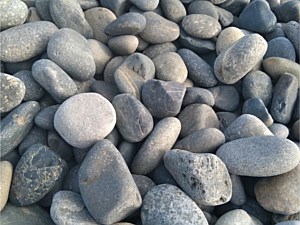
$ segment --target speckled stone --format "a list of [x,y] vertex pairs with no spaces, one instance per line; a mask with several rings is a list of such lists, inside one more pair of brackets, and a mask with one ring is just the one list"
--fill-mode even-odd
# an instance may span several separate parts
[[245,210],[241,209],[234,209],[236,210],[232,210],[224,214],[219,218],[215,224],[216,225],[262,225],[262,223],[258,223],[253,220],[251,215],[248,214]]
[[43,109],[35,116],[34,121],[37,126],[43,129],[50,130],[56,129],[54,127],[54,116],[56,112],[60,105],[59,104],[57,105],[53,105],[46,107]]
[[1,104],[0,109],[0,113],[9,112],[20,104],[24,98],[26,92],[26,88],[23,82],[19,79],[15,77],[8,74],[2,73],[0,73],[0,82],[1,86],[0,100]]
[[[45,21],[39,21],[28,23],[11,28],[1,32],[1,38],[0,42],[1,46],[1,61],[8,62],[19,62],[27,60],[42,53],[46,50],[48,42],[53,35],[58,29],[53,23]],[[31,38],[35,36],[37,38]]]
[[48,146],[55,152],[63,159],[68,162],[73,158],[73,155],[72,146],[71,146],[67,143],[64,140],[56,131],[52,130],[50,130],[49,132],[48,130],[47,143],[48,141]]
[[117,55],[127,55],[131,54],[135,52],[138,46],[139,41],[137,37],[133,35],[121,35],[119,36],[113,37],[109,39],[108,44],[109,48]]
[[142,198],[144,198],[147,193],[155,186],[156,186],[155,184],[150,178],[146,176],[133,174],[133,178],[138,188]]
[[224,204],[230,200],[232,193],[232,186],[230,177],[225,165],[216,155],[208,153],[196,154],[198,153],[193,153],[183,150],[174,149],[167,152],[164,157],[164,162],[166,167],[179,185],[185,192],[188,196],[192,198],[197,204],[213,206]]
[[218,36],[216,44],[216,50],[217,54],[219,54],[224,51],[225,51],[229,48],[236,42],[240,39],[245,36],[245,35],[241,29],[234,27],[229,27],[223,30],[222,30]]
[[210,91],[206,89],[197,87],[187,87],[186,90],[182,105],[184,107],[185,107],[191,104],[199,103],[206,104],[212,107],[215,103],[215,101],[214,97]]
[[159,44],[149,45],[143,52],[143,54],[147,56],[151,59],[152,59],[162,54],[169,52],[175,52],[177,51],[177,47],[172,42],[168,42],[168,43]]
[[[0,180],[0,212],[2,211],[6,204],[8,199],[11,183],[13,172],[13,165],[8,161],[0,161],[0,175],[1,173]],[[3,214],[1,217],[1,221],[2,219],[2,218]]]
[[173,225],[175,220],[178,224],[201,225],[209,225],[201,209],[183,192],[175,186],[167,184],[163,184],[155,187],[151,189],[145,197],[143,203],[141,211],[141,216],[143,225]]
[[54,121],[54,127],[63,138],[67,142],[74,147],[83,148],[89,147],[99,140],[103,139],[105,137],[111,132],[114,127],[116,123],[116,113],[113,107],[109,101],[99,94],[93,93],[84,93],[82,94],[78,94],[74,96],[63,102],[63,103],[58,109],[55,114]]
[[294,47],[290,40],[284,37],[278,37],[268,41],[268,48],[266,53],[264,56],[264,60],[265,58],[274,57],[278,57],[285,58],[289,60],[294,61],[296,60],[296,52]]
[[178,23],[185,17],[187,13],[185,8],[183,4],[180,0],[160,0],[159,2],[163,12],[166,18],[176,23]]
[[297,145],[288,139],[284,139],[272,136],[265,136],[259,137],[249,137],[236,140],[226,143],[219,148],[216,153],[226,165],[230,173],[243,176],[265,177],[279,175],[288,172],[297,166],[300,160],[300,153]]

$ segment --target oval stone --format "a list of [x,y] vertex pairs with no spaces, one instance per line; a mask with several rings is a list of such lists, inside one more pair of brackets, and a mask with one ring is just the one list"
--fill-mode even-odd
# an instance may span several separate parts
[[160,0],[160,6],[166,18],[176,23],[178,23],[185,17],[187,13],[185,7],[181,1],[179,0]]
[[259,137],[249,137],[236,140],[226,143],[219,148],[216,153],[226,165],[230,173],[243,176],[265,177],[279,175],[288,172],[297,166],[300,160],[300,153],[297,145],[287,139],[280,138],[273,136],[265,136]]
[[229,27],[223,30],[222,30],[218,36],[216,44],[216,50],[217,54],[219,54],[224,51],[228,49],[230,47],[236,42],[240,39],[245,36],[245,35],[242,30],[239,29],[235,27]]
[[135,52],[138,46],[139,41],[137,37],[133,35],[121,35],[119,36],[113,37],[109,39],[108,44],[109,48],[117,55],[127,55],[131,54]]
[[129,0],[130,2],[136,6],[141,10],[146,11],[151,11],[157,8],[158,4],[159,4],[159,0],[142,0],[144,1],[136,0]]
[[210,91],[204,88],[194,87],[187,87],[186,90],[182,105],[184,107],[186,107],[188,105],[198,103],[206,104],[212,107],[215,103],[215,101],[214,97]]
[[252,216],[248,214],[245,210],[241,209],[234,209],[236,210],[232,210],[224,214],[219,218],[215,224],[216,225],[263,225],[260,223],[255,223],[255,222],[252,218]]

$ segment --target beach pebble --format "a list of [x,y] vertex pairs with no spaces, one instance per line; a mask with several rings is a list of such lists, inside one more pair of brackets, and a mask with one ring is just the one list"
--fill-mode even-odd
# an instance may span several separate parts
[[[300,6],[299,1],[295,0],[289,0],[291,1],[281,2],[283,3],[277,6],[278,7],[274,7],[274,12],[278,20],[279,21],[285,23],[292,21],[297,21],[299,24],[300,20]],[[290,13],[285,13],[288,12]]]
[[289,129],[284,125],[280,123],[274,123],[269,127],[268,128],[274,135],[275,136],[283,138],[287,138],[289,135]]
[[220,111],[222,112],[217,112],[216,114],[218,118],[219,122],[219,127],[220,131],[224,132],[224,131],[238,116],[237,114],[230,112],[226,112]]
[[294,61],[296,60],[296,54],[295,49],[292,43],[287,38],[283,37],[278,37],[273,39],[268,42],[268,48],[266,53],[264,56],[264,60],[265,58],[274,57],[278,57],[285,58],[289,60]]
[[223,27],[227,27],[233,23],[234,21],[234,17],[232,13],[231,12],[224,9],[220,7],[215,5],[215,7],[218,13],[219,17],[219,21],[222,26]]
[[[11,182],[13,174],[13,165],[8,161],[0,161],[0,175],[1,173],[0,182],[0,211],[2,211],[6,204],[8,199]],[[2,213],[2,215],[1,218],[3,215]],[[1,220],[3,219],[2,217]]]
[[204,14],[208,16],[210,16],[217,20],[219,19],[219,15],[217,10],[214,4],[210,1],[193,1],[188,7],[188,14]]
[[100,4],[104,7],[110,10],[118,17],[125,13],[125,7],[126,7],[128,2],[125,0],[118,0],[114,1],[108,0],[100,0]]
[[132,175],[135,182],[140,193],[142,198],[144,198],[147,193],[155,186],[156,186],[154,182],[149,178],[147,176],[132,174],[134,175]]
[[111,102],[112,102],[114,97],[120,93],[116,85],[114,84],[99,80],[96,80],[92,83],[91,87],[92,91],[96,93],[98,93],[104,97]]
[[241,209],[234,209],[236,210],[232,210],[226,213],[219,218],[215,224],[216,225],[260,225],[262,223],[255,223],[252,218],[245,210]]
[[60,105],[59,104],[57,105],[52,105],[43,109],[35,116],[34,121],[37,126],[43,129],[50,130],[54,130],[54,116],[56,112]]
[[300,121],[299,119],[293,124],[291,132],[293,137],[297,140],[299,141],[300,139]]
[[118,148],[125,161],[128,166],[130,166],[136,154],[139,149],[140,145],[139,143],[135,143],[124,141],[122,141],[118,146]]
[[173,22],[178,23],[185,17],[187,13],[185,8],[183,4],[180,0],[160,0],[159,2],[163,12],[166,18]]
[[143,51],[143,54],[147,56],[151,59],[152,59],[162,54],[169,52],[175,52],[177,51],[177,47],[172,42],[168,42],[168,43],[157,44],[151,45],[148,47]]
[[170,185],[178,186],[178,185],[172,176],[166,168],[164,164],[164,162],[161,162],[150,175],[150,177],[157,185],[162,184],[172,184]]
[[[221,31],[219,35],[218,36],[216,44],[216,50],[217,54],[219,54],[224,51],[228,49],[230,47],[236,42],[240,39],[246,35],[243,32],[243,31],[238,28],[234,27],[228,27]],[[200,0],[199,2],[201,2]]]
[[115,84],[114,75],[114,73],[125,60],[128,57],[124,56],[115,56],[109,61],[105,67],[104,71],[103,72],[103,79],[105,82]]
[[191,104],[199,103],[206,104],[212,107],[215,103],[215,101],[214,97],[210,91],[204,88],[194,87],[187,87],[186,90],[183,101],[182,106],[183,107],[185,107]]
[[119,36],[113,37],[109,39],[108,44],[109,48],[117,55],[127,55],[131,54],[135,52],[138,46],[139,41],[137,37],[133,35],[121,35]]
[[73,155],[72,146],[71,146],[67,143],[64,140],[56,131],[53,130],[49,130],[51,131],[48,131],[47,142],[49,147],[55,152],[63,159],[68,162],[69,161],[72,159]]
[[292,43],[296,51],[296,53],[298,56],[299,58],[300,46],[300,39],[298,38],[300,30],[300,23],[295,21],[289,21],[288,23],[284,24],[283,24],[282,28],[284,32],[284,33],[287,37]]
[[159,0],[142,0],[144,1],[136,0],[131,0],[129,1],[141,10],[146,11],[151,11],[157,8],[158,4],[159,4]]
[[231,174],[230,175],[230,176],[232,184],[232,196],[230,200],[230,202],[234,204],[235,205],[242,205],[246,203],[247,198],[242,181],[241,177],[237,175]]
[[277,225],[300,225],[300,222],[297,220],[291,220],[289,221],[282,222],[280,223],[275,224]]

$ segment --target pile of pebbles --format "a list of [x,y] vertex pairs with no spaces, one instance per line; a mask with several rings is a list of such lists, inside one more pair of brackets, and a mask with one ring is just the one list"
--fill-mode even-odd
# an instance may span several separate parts
[[2,0],[0,6],[1,106],[0,219],[2,225],[184,225],[300,225],[300,152],[299,148],[300,128],[299,110],[300,52],[300,2],[295,0],[89,0]]

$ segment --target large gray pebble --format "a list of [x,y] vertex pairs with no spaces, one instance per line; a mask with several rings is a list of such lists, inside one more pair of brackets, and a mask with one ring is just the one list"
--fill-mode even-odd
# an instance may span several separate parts
[[159,0],[142,0],[144,1],[136,0],[130,0],[131,4],[132,3],[140,9],[144,11],[151,11],[157,8],[158,4],[159,4]]
[[183,192],[175,186],[167,184],[162,184],[151,189],[148,193],[144,199],[142,207],[141,216],[143,225],[173,225],[175,220],[177,224],[194,225],[209,225],[201,209]]
[[176,23],[178,23],[185,17],[187,13],[185,8],[183,4],[180,0],[160,0],[160,5],[164,14],[166,18]]
[[138,46],[139,42],[139,40],[136,36],[132,35],[122,35],[114,37],[113,37],[109,39],[108,44],[109,48],[117,55],[126,55],[133,54],[136,50]]
[[255,220],[252,219],[251,215],[248,214],[245,210],[241,209],[234,209],[236,210],[232,210],[224,214],[219,218],[215,224],[216,225],[263,225],[260,223],[256,223]]
[[243,176],[265,177],[269,176],[273,176],[285,173],[291,170],[297,166],[300,160],[300,153],[297,145],[288,139],[284,139],[272,136],[265,136],[259,137],[251,137],[235,140],[224,144],[217,150],[217,154],[226,165],[230,173]]
[[28,23],[11,28],[1,32],[1,37],[0,41],[1,45],[1,61],[8,62],[19,62],[27,60],[42,53],[46,50],[48,42],[53,35],[58,29],[53,23],[45,21],[39,21],[35,22]]
[[179,185],[197,204],[213,206],[224,204],[230,200],[232,193],[232,185],[230,177],[225,164],[216,155],[208,153],[196,154],[198,153],[193,153],[183,150],[173,149],[165,154],[164,161],[166,167]]
[[268,41],[268,48],[266,53],[264,56],[264,58],[273,57],[279,57],[288,59],[292,61],[295,61],[296,59],[296,52],[294,47],[290,40],[284,37],[278,37]]
[[215,103],[215,101],[214,97],[210,91],[204,88],[194,87],[187,87],[186,90],[182,105],[184,107],[191,104],[198,103],[206,104],[212,107]]
[[296,53],[298,56],[299,58],[300,50],[300,41],[298,37],[300,35],[298,35],[300,31],[300,23],[295,21],[290,21],[287,23],[282,25],[284,26],[282,27],[284,32],[287,37],[292,43],[296,51]]
[[54,130],[54,116],[56,112],[60,105],[59,104],[57,105],[53,105],[46,107],[43,109],[35,116],[34,121],[37,126],[43,129],[50,130]]
[[99,223],[106,224],[112,224],[118,222],[131,214],[141,206],[142,200],[139,191],[121,154],[109,140],[101,140],[94,145],[87,155],[82,164],[79,171],[79,182],[80,190],[84,203],[91,214]]

